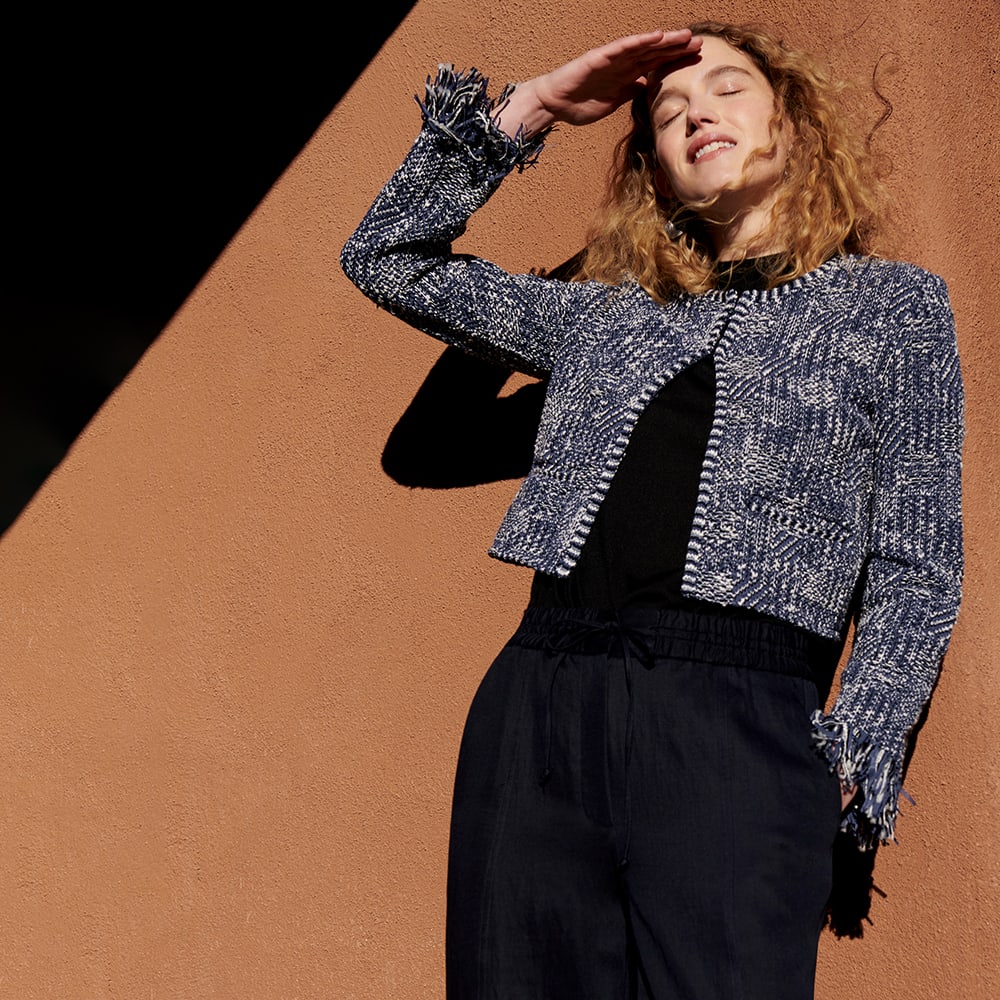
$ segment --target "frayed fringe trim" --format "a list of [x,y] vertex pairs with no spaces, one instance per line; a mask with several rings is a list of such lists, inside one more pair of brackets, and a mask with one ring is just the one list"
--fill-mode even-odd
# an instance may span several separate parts
[[449,64],[440,64],[435,79],[427,78],[424,101],[415,96],[427,126],[463,146],[474,161],[483,166],[488,180],[499,179],[516,166],[519,171],[535,164],[548,135],[552,130],[552,126],[526,137],[521,128],[512,139],[496,127],[495,120],[507,105],[516,85],[508,84],[498,98],[491,100],[488,95],[489,79],[474,68],[460,72]]
[[846,814],[841,829],[853,835],[862,849],[869,850],[881,843],[893,842],[900,794],[913,801],[901,787],[902,751],[894,752],[878,745],[862,732],[817,710],[812,716],[814,742],[832,771],[836,771],[844,788],[859,787],[859,795]]

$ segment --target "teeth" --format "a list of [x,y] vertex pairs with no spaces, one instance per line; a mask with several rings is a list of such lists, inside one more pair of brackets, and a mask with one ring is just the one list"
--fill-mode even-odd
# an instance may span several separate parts
[[694,157],[695,163],[703,156],[709,153],[722,148],[733,148],[736,143],[725,141],[714,141],[698,149]]

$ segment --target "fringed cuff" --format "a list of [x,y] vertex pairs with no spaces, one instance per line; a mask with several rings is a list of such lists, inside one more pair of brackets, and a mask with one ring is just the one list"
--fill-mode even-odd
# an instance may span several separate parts
[[552,130],[551,126],[527,136],[521,128],[513,139],[498,127],[495,120],[506,106],[515,88],[515,84],[508,84],[497,99],[490,99],[487,92],[489,81],[475,67],[461,73],[449,64],[440,64],[435,79],[427,78],[424,101],[414,97],[420,107],[426,127],[464,147],[472,159],[480,168],[481,178],[488,183],[495,183],[516,167],[519,171],[535,163],[544,145],[544,140]]
[[851,834],[863,850],[869,850],[878,844],[893,841],[900,794],[907,796],[901,785],[903,750],[894,751],[878,745],[867,734],[846,722],[840,721],[817,710],[812,716],[814,742],[832,771],[836,771],[844,788],[858,787],[859,793],[843,819],[841,829]]

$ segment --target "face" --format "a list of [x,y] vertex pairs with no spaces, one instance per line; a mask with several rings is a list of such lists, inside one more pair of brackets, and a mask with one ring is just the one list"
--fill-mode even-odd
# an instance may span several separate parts
[[[658,166],[656,184],[663,194],[671,193],[685,205],[718,196],[718,201],[703,213],[710,217],[722,217],[766,206],[774,197],[782,178],[788,149],[787,126],[773,136],[770,124],[775,112],[775,96],[768,80],[749,57],[720,38],[706,35],[699,55],[667,66],[649,78],[651,120]],[[774,143],[773,150],[757,158],[744,178],[744,167],[752,151],[768,149]]]

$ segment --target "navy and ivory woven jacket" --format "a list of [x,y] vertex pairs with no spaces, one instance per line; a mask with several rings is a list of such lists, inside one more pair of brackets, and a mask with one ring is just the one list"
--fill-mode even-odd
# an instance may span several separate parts
[[893,838],[906,738],[930,695],[958,612],[962,573],[961,488],[963,397],[952,315],[943,279],[911,265],[865,257],[842,257],[769,291],[683,293],[660,305],[635,283],[561,282],[530,274],[510,274],[480,258],[452,252],[451,244],[508,173],[536,160],[544,137],[511,141],[491,121],[500,99],[489,101],[484,77],[442,67],[423,101],[424,129],[343,250],[341,264],[352,281],[381,307],[442,340],[548,380],[532,468],[501,523],[491,554],[553,575],[571,572],[641,413],[665,382],[714,349],[717,401],[687,553],[682,592],[701,600],[750,608],[831,638],[843,635],[856,593],[860,595],[850,656],[842,674],[840,695],[829,715],[814,716],[814,738],[844,781],[863,790],[844,822],[864,847]]

